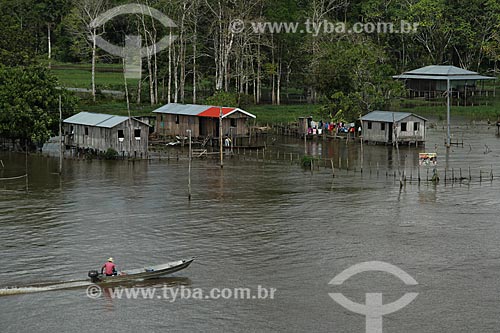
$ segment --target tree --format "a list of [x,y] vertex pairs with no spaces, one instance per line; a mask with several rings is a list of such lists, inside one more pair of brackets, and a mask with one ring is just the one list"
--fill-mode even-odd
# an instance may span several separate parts
[[62,98],[63,115],[67,116],[74,113],[76,101],[73,95],[66,91],[57,88],[58,84],[56,79],[48,69],[38,66],[24,67],[20,66],[13,68],[1,67],[0,72],[0,137],[19,139],[26,143],[43,143],[57,131],[59,119],[59,94]]
[[392,79],[391,75],[396,74],[389,62],[387,55],[381,48],[363,36],[352,36],[350,40],[340,41],[335,44],[323,45],[317,68],[315,68],[316,80],[314,87],[317,91],[328,97],[329,102],[325,110],[332,116],[342,109],[345,120],[350,121],[357,119],[361,115],[373,110],[385,108],[393,98],[401,95],[404,91],[402,84]]
[[76,20],[80,23],[73,27],[73,32],[77,35],[84,38],[91,49],[92,56],[91,59],[92,68],[91,73],[91,90],[94,102],[96,101],[95,73],[96,57],[96,52],[97,48],[96,41],[98,36],[102,33],[100,28],[96,28],[91,24],[105,9],[107,5],[107,0],[74,0],[74,11],[70,14],[74,17],[73,22]]

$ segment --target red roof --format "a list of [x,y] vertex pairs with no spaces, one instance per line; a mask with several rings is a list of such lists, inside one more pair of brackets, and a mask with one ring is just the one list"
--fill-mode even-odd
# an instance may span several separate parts
[[[220,107],[216,106],[198,105],[191,104],[187,104],[169,103],[153,111],[155,113],[172,114],[179,115],[192,116],[214,118],[220,118]],[[255,118],[255,115],[235,107],[223,107],[223,118],[237,112],[241,113],[250,118]]]
[[[218,107],[211,107],[206,110],[198,114],[199,117],[203,117],[218,118],[220,117],[220,108]],[[237,108],[233,108],[227,107],[226,108],[222,108],[223,116],[235,110]]]

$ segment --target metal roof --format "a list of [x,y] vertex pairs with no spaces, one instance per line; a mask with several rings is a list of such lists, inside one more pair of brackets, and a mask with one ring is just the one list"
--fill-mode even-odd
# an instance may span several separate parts
[[[181,115],[194,116],[205,117],[218,118],[220,115],[220,106],[201,105],[187,104],[169,103],[153,111],[155,113],[176,114]],[[250,113],[238,108],[230,107],[222,107],[223,117],[224,118],[236,112],[240,112],[251,118],[256,118],[256,116]]]
[[195,116],[209,108],[209,106],[201,105],[187,104],[169,103],[153,111],[155,113],[166,113],[170,114],[189,115]]
[[128,117],[122,116],[103,114],[84,112],[79,113],[62,121],[65,123],[81,125],[109,128],[114,127],[119,124],[129,119]]
[[476,72],[471,71],[467,70],[454,66],[448,66],[432,65],[409,71],[404,73],[400,75],[393,76],[394,79],[413,79],[436,80],[449,80],[453,81],[460,80],[486,80],[495,79],[497,78],[480,75]]
[[364,116],[361,117],[361,120],[364,121],[387,122],[386,123],[398,122],[410,116],[414,116],[423,120],[426,121],[428,120],[412,113],[404,112],[381,111],[373,111]]

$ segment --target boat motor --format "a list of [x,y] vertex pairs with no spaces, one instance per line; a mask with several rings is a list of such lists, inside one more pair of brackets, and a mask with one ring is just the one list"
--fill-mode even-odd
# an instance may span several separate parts
[[90,270],[88,273],[88,277],[90,278],[92,283],[96,283],[100,281],[99,276],[99,272],[96,270]]

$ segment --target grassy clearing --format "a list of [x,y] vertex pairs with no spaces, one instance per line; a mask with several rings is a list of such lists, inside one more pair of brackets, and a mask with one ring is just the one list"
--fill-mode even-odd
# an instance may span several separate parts
[[[310,116],[318,120],[322,118],[319,110],[321,105],[299,104],[292,105],[255,105],[244,108],[257,116],[256,123],[262,125],[296,122],[299,117]],[[91,65],[86,63],[80,64],[52,62],[52,71],[58,78],[62,86],[91,89]],[[461,116],[473,120],[487,120],[496,121],[500,113],[500,92],[496,97],[476,98],[476,102],[482,105],[468,106],[458,106],[452,102],[451,116]],[[446,101],[444,97],[442,99],[431,102],[419,99],[396,99],[389,109],[396,111],[412,112],[427,117],[433,117],[441,119],[446,119]],[[124,91],[124,87],[122,68],[121,64],[97,64],[96,79],[97,89],[106,89]],[[81,100],[78,110],[83,111],[105,113],[121,115],[127,115],[126,102],[119,100],[112,100],[109,96],[95,104],[84,99]],[[151,111],[156,109],[148,104],[141,105],[131,104],[131,113],[135,116],[151,115]],[[137,87],[137,80],[128,80],[129,88]],[[494,84],[498,82],[487,82],[488,86]]]
[[[52,63],[51,68],[52,72],[58,79],[61,85],[65,87],[84,88],[91,89],[91,64],[76,64],[56,63]],[[95,77],[97,89],[104,89],[124,91],[124,83],[123,70],[120,64],[97,64]],[[128,82],[129,86],[136,86],[138,82],[137,78],[133,80],[129,79]]]
[[[482,105],[464,106],[451,105],[450,110],[451,116],[459,116],[467,118],[471,120],[488,120],[495,121],[500,115],[500,97],[491,97],[493,98],[478,100]],[[433,116],[442,119],[446,119],[447,108],[445,99],[444,101],[438,105],[432,105],[428,102],[420,101],[416,105],[412,99],[410,103],[414,105],[410,107],[405,107],[406,103],[402,103],[403,106],[398,107],[394,106],[391,108],[396,111],[401,111],[415,113],[424,116]]]
[[[79,103],[77,111],[80,112],[84,111],[87,112],[100,113],[117,115],[128,116],[128,114],[126,102],[116,101],[111,101],[109,102],[103,102],[94,104],[88,103]],[[130,112],[132,116],[153,116],[152,111],[159,106],[142,105],[132,104],[130,106],[131,110]]]
[[246,107],[245,110],[256,115],[256,122],[261,125],[283,123],[296,122],[299,117],[312,116],[316,119],[320,119],[319,105],[312,105],[309,104],[305,105],[259,105]]

